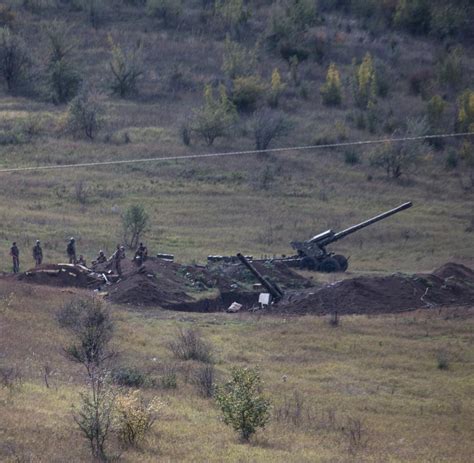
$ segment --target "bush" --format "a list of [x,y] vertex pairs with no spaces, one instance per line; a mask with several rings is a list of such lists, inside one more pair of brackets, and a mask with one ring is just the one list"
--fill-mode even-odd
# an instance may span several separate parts
[[228,78],[235,79],[236,77],[247,76],[251,75],[255,71],[256,65],[256,56],[255,51],[248,50],[237,42],[232,41],[228,35],[224,43],[224,48],[222,70]]
[[212,363],[212,349],[211,345],[204,341],[199,331],[193,328],[184,330],[182,328],[176,335],[176,339],[168,344],[169,349],[177,359],[184,360],[195,360],[207,363]]
[[330,106],[336,106],[341,104],[342,100],[342,89],[340,77],[339,72],[335,64],[331,63],[328,70],[326,79],[326,83],[322,86],[320,90],[323,100],[323,104]]
[[111,370],[111,378],[114,383],[121,386],[139,388],[149,383],[150,381],[146,374],[142,373],[138,368],[132,367],[118,367]]
[[241,34],[251,15],[249,7],[244,0],[215,0],[214,7],[214,11],[215,15],[220,22],[224,30],[230,31],[231,35],[238,38]]
[[237,119],[237,115],[235,107],[228,97],[224,86],[219,87],[219,97],[214,98],[211,86],[207,85],[204,92],[205,102],[204,106],[199,110],[194,113],[194,120],[191,128],[210,146],[214,143],[215,139],[222,137],[227,135],[228,131]]
[[447,53],[440,57],[437,66],[439,82],[447,85],[454,89],[458,88],[461,86],[463,79],[463,59],[464,53],[461,46],[457,46],[448,51]]
[[124,97],[137,92],[137,87],[138,79],[144,74],[142,58],[142,45],[141,41],[137,43],[136,47],[130,50],[125,50],[113,41],[112,35],[108,38],[111,49],[112,57],[109,66],[112,76],[110,83],[110,87],[113,93],[123,98]]
[[427,119],[428,123],[432,129],[437,129],[441,127],[443,115],[446,105],[445,101],[438,95],[434,95],[428,102],[426,107]]
[[8,27],[2,27],[0,30],[0,74],[6,84],[8,92],[11,93],[24,85],[27,79],[32,63],[28,48],[21,37],[12,33]]
[[467,132],[474,131],[474,90],[467,90],[463,92],[458,101],[458,114],[456,127],[459,132]]
[[11,25],[16,19],[16,14],[12,11],[10,6],[2,4],[0,6],[0,27],[7,26],[11,26]]
[[256,432],[257,428],[264,428],[270,417],[270,402],[261,394],[262,382],[258,370],[252,369],[233,367],[231,374],[231,380],[227,382],[224,386],[217,388],[215,396],[217,403],[221,410],[225,423],[233,427],[244,441],[248,441],[252,434]]
[[359,163],[360,161],[359,156],[357,152],[353,150],[346,150],[344,153],[344,162],[349,165],[355,165]]
[[446,168],[446,169],[451,170],[456,169],[459,163],[459,158],[457,152],[453,150],[450,150],[446,158],[445,164]]
[[[388,142],[383,146],[374,152],[371,159],[371,165],[384,169],[388,178],[397,179],[407,172],[409,168],[417,163],[423,144],[423,139],[418,141],[398,142]],[[411,137],[422,136],[428,132],[428,126],[426,121],[423,117],[422,119],[411,119],[407,120],[405,132],[394,135]]]
[[433,74],[431,70],[427,69],[423,69],[413,72],[409,77],[409,88],[410,92],[414,95],[420,95],[423,99],[427,99],[431,89],[432,85],[433,78]]
[[213,364],[208,364],[198,369],[194,374],[192,381],[196,387],[201,396],[208,398],[213,397],[215,390],[215,386],[214,382],[215,378],[215,370]]
[[115,406],[116,422],[119,440],[126,447],[137,447],[145,438],[150,431],[156,420],[156,416],[162,405],[155,397],[150,402],[146,402],[141,395],[139,390],[134,391],[130,391],[117,397]]
[[238,110],[243,111],[254,111],[259,103],[261,102],[266,94],[266,87],[259,76],[250,76],[246,77],[238,77],[233,80],[232,101]]
[[147,0],[146,6],[148,15],[154,17],[161,19],[166,27],[176,23],[179,19],[182,14],[183,9],[181,0]]
[[74,136],[83,137],[93,140],[104,124],[104,109],[98,94],[90,92],[86,87],[83,87],[77,96],[70,102],[67,115],[67,128]]
[[399,27],[405,29],[414,34],[423,35],[421,34],[426,34],[430,31],[431,11],[431,5],[430,0],[399,0],[394,17],[394,24]]
[[283,112],[267,109],[263,109],[256,112],[250,123],[250,128],[253,134],[255,141],[255,149],[260,150],[266,150],[271,142],[271,141],[288,133],[290,125]]
[[160,384],[163,389],[176,389],[178,384],[177,383],[177,376],[176,369],[174,365],[166,365],[164,368],[163,374],[160,380]]

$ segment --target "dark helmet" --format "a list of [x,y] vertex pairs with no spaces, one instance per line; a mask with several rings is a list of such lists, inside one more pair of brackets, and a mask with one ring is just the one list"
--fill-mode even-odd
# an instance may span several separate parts
[[75,242],[75,238],[73,237],[71,237],[70,240],[70,242]]
[[16,242],[13,242],[13,246],[16,246]]
[[40,240],[37,240],[36,243],[36,245],[40,245]]

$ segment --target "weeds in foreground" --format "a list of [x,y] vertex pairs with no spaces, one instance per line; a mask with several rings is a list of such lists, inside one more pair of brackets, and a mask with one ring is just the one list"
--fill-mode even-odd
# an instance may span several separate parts
[[195,360],[207,363],[212,363],[212,348],[210,344],[202,339],[200,332],[193,328],[184,330],[182,328],[176,335],[176,339],[168,344],[168,348],[177,359],[184,360]]

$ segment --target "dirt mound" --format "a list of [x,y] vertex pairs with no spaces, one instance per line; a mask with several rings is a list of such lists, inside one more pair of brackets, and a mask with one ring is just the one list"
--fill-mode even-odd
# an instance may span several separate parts
[[66,264],[46,264],[29,270],[17,276],[17,280],[38,284],[65,287],[69,286],[83,288],[96,289],[104,284],[104,280],[102,276],[91,271],[85,267],[80,265]]
[[434,275],[443,279],[451,278],[455,278],[460,280],[469,281],[474,281],[474,270],[471,269],[461,264],[451,263],[451,262],[445,264],[433,272],[433,276]]
[[398,274],[381,277],[360,277],[337,282],[312,291],[286,293],[285,298],[277,305],[273,307],[276,312],[303,314],[307,313],[322,314],[332,313],[336,311],[341,314],[392,313],[426,307],[431,307],[456,304],[474,304],[474,272],[466,267],[456,264],[447,264],[431,274],[404,275]]

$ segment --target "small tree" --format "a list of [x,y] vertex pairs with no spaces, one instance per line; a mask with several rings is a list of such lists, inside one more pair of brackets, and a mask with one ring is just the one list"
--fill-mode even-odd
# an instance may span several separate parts
[[276,108],[279,104],[279,100],[286,86],[282,81],[281,76],[279,71],[276,67],[272,72],[271,81],[269,96],[269,104],[272,108]]
[[[374,152],[371,159],[371,165],[384,169],[388,178],[399,179],[409,168],[417,163],[420,155],[423,144],[423,140],[411,140],[403,142],[388,142],[381,148]],[[399,134],[400,136],[413,137],[426,135],[428,131],[428,125],[425,118],[419,119],[411,119],[407,120],[407,127],[405,131]]]
[[243,28],[246,24],[251,15],[249,8],[245,3],[244,0],[215,0],[214,8],[216,17],[219,19],[224,29],[230,31],[232,36],[237,37],[241,34]]
[[142,205],[131,205],[126,211],[122,218],[124,241],[129,248],[135,248],[137,247],[141,237],[148,227],[149,216]]
[[267,109],[263,109],[256,112],[252,120],[250,125],[255,141],[255,148],[258,150],[266,150],[271,142],[271,141],[288,133],[290,126],[288,121],[283,112]]
[[329,106],[340,105],[342,100],[342,89],[340,77],[339,72],[335,64],[331,63],[328,70],[326,79],[326,83],[321,87],[320,91],[323,99],[323,103]]
[[71,61],[71,57],[75,44],[70,37],[70,29],[65,23],[54,21],[46,29],[46,33],[49,39],[50,53],[47,76],[49,89],[51,94],[51,98],[55,104],[65,103],[71,100],[78,92],[81,83],[81,79],[75,67]]
[[112,55],[109,67],[112,74],[112,79],[110,83],[110,87],[113,93],[123,98],[137,91],[137,84],[138,80],[143,74],[142,44],[140,40],[134,49],[127,51],[114,42],[110,34],[108,39],[111,49]]
[[204,92],[205,102],[202,108],[194,113],[194,121],[192,127],[197,134],[204,139],[208,146],[212,145],[216,138],[225,136],[230,128],[237,121],[237,115],[235,107],[228,97],[224,86],[219,87],[219,97],[214,97],[211,86],[207,85]]
[[147,9],[147,13],[149,16],[156,17],[162,20],[163,24],[167,27],[174,23],[179,19],[182,14],[183,9],[181,0],[147,0],[146,5]]
[[445,101],[438,95],[434,95],[428,102],[426,107],[427,119],[429,126],[433,129],[437,129],[441,126],[442,118],[443,120],[443,115],[446,105]]
[[360,108],[367,109],[369,106],[374,104],[376,100],[377,89],[376,74],[375,67],[370,53],[367,53],[359,66],[354,65],[354,76],[353,81],[355,102]]
[[465,132],[474,131],[474,90],[467,90],[463,92],[459,99],[459,106],[457,122],[457,129],[461,132]]
[[221,410],[225,423],[233,427],[244,441],[248,441],[252,434],[256,432],[257,428],[264,428],[270,417],[270,402],[261,394],[262,382],[258,370],[252,369],[233,367],[231,374],[231,380],[227,382],[224,386],[217,388],[215,396],[217,403]]
[[20,86],[24,82],[31,67],[31,58],[25,43],[21,37],[12,33],[8,27],[0,27],[0,73],[6,84],[8,92],[12,92]]
[[69,105],[67,117],[67,129],[75,136],[84,136],[92,140],[94,139],[104,124],[104,109],[99,97],[96,93],[92,93],[84,86],[77,96],[73,99]]
[[74,419],[83,435],[89,442],[93,457],[100,461],[107,461],[106,450],[106,444],[111,430],[115,397],[106,380],[106,372],[105,367],[106,361],[112,357],[114,353],[108,348],[113,332],[113,324],[109,311],[102,300],[95,298],[74,300],[62,308],[57,315],[58,322],[72,334],[73,342],[65,348],[65,353],[70,360],[83,366],[87,372],[89,391],[80,395],[80,406],[75,410]]
[[252,76],[238,77],[233,80],[232,97],[232,101],[237,109],[241,111],[254,111],[260,102],[264,98],[267,93],[267,84],[257,75],[250,75]]

